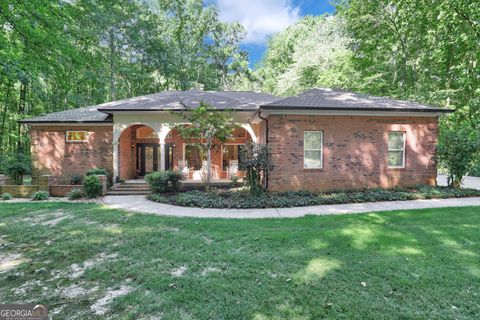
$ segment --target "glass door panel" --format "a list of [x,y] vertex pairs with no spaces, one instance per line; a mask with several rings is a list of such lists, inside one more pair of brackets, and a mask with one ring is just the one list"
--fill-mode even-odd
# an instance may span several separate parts
[[152,146],[146,146],[145,149],[145,173],[147,173],[155,171],[154,168],[154,147]]

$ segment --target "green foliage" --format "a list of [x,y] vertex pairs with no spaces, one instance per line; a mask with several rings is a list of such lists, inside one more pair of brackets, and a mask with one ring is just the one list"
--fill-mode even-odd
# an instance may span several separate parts
[[439,143],[437,149],[439,163],[447,169],[448,173],[448,184],[453,187],[458,188],[461,186],[461,182],[463,178],[474,166],[480,155],[480,132],[468,124],[456,125],[453,123],[443,122],[440,128]]
[[33,192],[32,199],[34,201],[43,201],[48,200],[49,196],[49,193],[46,191],[38,191],[34,193]]
[[269,147],[265,144],[258,144],[251,142],[247,142],[240,150],[239,169],[246,171],[246,179],[252,195],[256,195],[266,190],[269,171],[273,169],[273,166],[271,162],[271,156]]
[[235,192],[231,191],[223,192],[208,192],[192,191],[178,194],[175,200],[177,205],[189,207],[214,208],[270,208],[293,207],[333,204],[356,203],[383,201],[408,200],[442,198],[452,198],[461,197],[480,196],[480,191],[472,189],[457,189],[445,187],[417,186],[417,187],[389,189],[371,189],[318,193],[306,191],[275,193],[261,193],[254,196],[247,192]]
[[100,168],[95,168],[91,169],[86,172],[86,176],[95,175],[103,175],[108,176],[108,171],[106,169]]
[[278,95],[292,95],[314,87],[332,87],[353,89],[356,85],[355,81],[358,77],[351,62],[352,53],[349,47],[351,40],[347,35],[345,19],[335,16],[327,16],[308,16],[301,19],[295,24],[276,34],[268,40],[267,49],[258,69],[250,76],[250,80],[258,83],[254,85],[248,86],[241,82],[236,86],[242,89],[254,90],[260,88],[265,91]]
[[181,172],[172,170],[168,170],[166,171],[161,171],[149,173],[145,177],[146,182],[148,183],[152,192],[156,194],[161,193],[171,192],[175,192],[179,190],[181,177]]
[[204,5],[203,0],[141,1],[126,1],[118,2],[94,0],[90,1],[39,0],[0,4],[0,101],[0,152],[27,151],[29,142],[27,132],[17,121],[32,116],[79,107],[166,90],[187,90],[193,88],[216,90],[230,87],[248,67],[247,55],[239,46],[246,33],[240,24],[220,22],[216,5]]
[[466,119],[478,119],[480,115],[480,93],[478,84],[479,46],[479,34],[477,22],[480,18],[480,11],[473,1],[438,0],[433,7],[430,1],[424,0],[389,1],[385,0],[375,1],[351,0],[340,2],[337,8],[340,16],[345,19],[348,32],[351,36],[353,53],[352,61],[359,76],[356,88],[371,94],[396,97],[436,105],[453,107],[464,115],[458,118],[459,123]]
[[101,196],[102,192],[102,184],[100,178],[96,175],[87,175],[83,180],[83,190],[85,195],[89,198],[95,198]]
[[162,203],[169,203],[169,199],[161,194],[153,193],[149,195],[148,194],[147,199],[148,199],[155,202]]
[[[80,185],[82,183],[83,179],[84,178],[80,175],[73,175],[70,179],[70,184],[75,185]],[[88,173],[87,174],[88,176]]]
[[78,188],[74,189],[72,189],[67,195],[68,199],[71,200],[75,200],[80,199],[84,197],[84,193],[83,193],[82,189]]
[[15,184],[22,184],[23,179],[23,175],[31,172],[31,161],[29,156],[25,154],[21,154],[17,153],[18,154],[9,154],[4,156],[0,165],[4,173],[9,176],[13,179]]
[[8,193],[4,193],[0,195],[0,198],[5,201],[10,200],[13,198],[12,194]]
[[233,120],[233,110],[227,110],[221,111],[201,101],[199,106],[196,108],[192,108],[188,106],[184,106],[186,110],[181,112],[181,116],[189,125],[178,124],[174,127],[179,131],[183,139],[197,139],[200,141],[196,144],[200,146],[207,159],[206,185],[208,188],[211,177],[211,151],[213,147],[218,147],[230,137],[237,126]]

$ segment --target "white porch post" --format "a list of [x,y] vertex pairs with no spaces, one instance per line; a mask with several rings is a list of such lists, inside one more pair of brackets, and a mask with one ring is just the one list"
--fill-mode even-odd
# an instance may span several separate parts
[[118,157],[119,149],[119,143],[116,141],[115,141],[111,144],[113,144],[113,183],[116,183],[117,179],[119,176],[119,155]]
[[165,171],[165,140],[167,136],[171,129],[169,125],[167,124],[162,124],[160,130],[158,134],[159,138],[160,150],[160,169],[161,171]]

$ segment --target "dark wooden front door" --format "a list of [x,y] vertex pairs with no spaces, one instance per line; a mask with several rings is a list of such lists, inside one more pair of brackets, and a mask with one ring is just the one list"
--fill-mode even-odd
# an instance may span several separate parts
[[166,144],[165,145],[165,170],[172,170],[173,168],[173,145],[172,143],[168,143]]
[[140,176],[144,176],[151,172],[157,171],[160,169],[159,164],[159,149],[160,145],[158,144],[146,143],[137,144],[137,169]]

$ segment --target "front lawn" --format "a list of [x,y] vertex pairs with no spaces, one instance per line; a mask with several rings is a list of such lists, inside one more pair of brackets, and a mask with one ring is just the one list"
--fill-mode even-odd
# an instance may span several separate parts
[[0,204],[0,302],[5,303],[45,303],[57,319],[159,319],[399,319],[477,319],[480,311],[480,207],[471,207],[390,212],[342,216],[313,216],[297,219],[237,220],[175,218],[128,213],[94,204],[68,203],[23,203],[19,204]]

